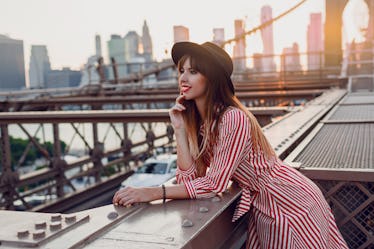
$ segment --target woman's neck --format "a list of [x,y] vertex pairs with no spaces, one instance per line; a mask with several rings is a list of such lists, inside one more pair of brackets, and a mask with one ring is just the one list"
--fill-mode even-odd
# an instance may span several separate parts
[[205,120],[206,112],[205,101],[201,99],[197,100],[195,100],[195,103],[201,118],[202,118],[203,122]]

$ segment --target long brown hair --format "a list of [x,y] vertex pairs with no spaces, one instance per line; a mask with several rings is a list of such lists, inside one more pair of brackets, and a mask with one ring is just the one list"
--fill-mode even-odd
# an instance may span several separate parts
[[[238,108],[245,112],[249,119],[251,126],[251,137],[253,144],[254,151],[262,150],[267,158],[275,157],[275,153],[262,131],[261,127],[254,116],[237,98],[231,91],[227,82],[227,77],[221,70],[217,70],[217,67],[212,66],[212,62],[198,55],[185,55],[178,61],[178,72],[182,68],[187,59],[190,59],[191,67],[202,74],[207,80],[207,87],[205,109],[205,115],[206,119],[202,120],[194,100],[186,100],[183,104],[187,107],[183,113],[183,117],[186,124],[186,129],[188,137],[190,151],[196,163],[199,176],[203,176],[206,171],[207,165],[204,157],[208,147],[216,142],[219,134],[218,125],[221,117],[225,110],[230,106]],[[200,136],[200,126],[203,125],[204,131],[204,136]]]

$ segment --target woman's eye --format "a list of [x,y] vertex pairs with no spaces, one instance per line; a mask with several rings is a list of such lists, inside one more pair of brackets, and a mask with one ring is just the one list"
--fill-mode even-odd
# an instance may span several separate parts
[[190,73],[192,74],[196,74],[198,72],[196,70],[192,69],[190,69]]
[[180,69],[179,72],[181,75],[184,71],[184,69]]

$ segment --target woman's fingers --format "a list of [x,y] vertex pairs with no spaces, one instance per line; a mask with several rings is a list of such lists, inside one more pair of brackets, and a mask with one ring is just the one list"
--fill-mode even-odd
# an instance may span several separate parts
[[116,204],[122,205],[125,201],[129,199],[129,194],[128,187],[121,189],[116,192],[113,198],[113,203]]
[[126,187],[122,189],[121,189],[115,193],[114,197],[113,198],[113,202],[114,204],[126,206],[132,204],[139,202],[142,202],[144,198],[142,199],[142,190],[140,187],[139,189],[130,187]]
[[186,97],[182,94],[180,95],[176,98],[176,103],[178,104],[182,104],[182,103],[185,98]]
[[182,111],[186,110],[185,106],[184,106],[181,104],[177,103],[169,110],[174,111]]

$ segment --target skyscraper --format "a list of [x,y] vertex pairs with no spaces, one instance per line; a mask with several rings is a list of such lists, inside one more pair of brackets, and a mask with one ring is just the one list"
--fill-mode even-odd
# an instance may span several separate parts
[[47,75],[47,87],[50,88],[75,87],[78,86],[81,80],[82,74],[80,71],[74,71],[67,67],[65,67],[61,70],[51,70]]
[[144,57],[147,63],[153,60],[153,47],[151,38],[148,26],[145,20],[144,22],[142,32],[142,36],[143,54]]
[[[246,52],[245,54],[246,46],[245,37],[243,37],[243,38],[237,41],[236,42],[234,46],[233,57],[234,70],[242,71],[246,69]],[[235,37],[237,37],[245,33],[245,25],[244,20],[239,19],[234,21],[235,27]]]
[[324,58],[322,56],[324,55],[321,53],[323,50],[323,38],[322,27],[323,29],[322,21],[322,17],[321,13],[313,13],[311,14],[310,15],[310,22],[307,29],[307,38],[308,66],[308,70],[316,70],[320,69],[322,63]]
[[189,41],[190,40],[189,35],[189,29],[187,27],[183,26],[175,26],[173,27],[174,39],[174,43],[185,41]]
[[[264,57],[262,61],[263,71],[266,72],[271,72],[275,71],[275,65],[273,57],[274,54],[273,29],[272,23],[261,30],[261,35],[263,43],[263,55]],[[268,21],[272,19],[272,9],[270,6],[266,5],[261,8],[261,24],[263,24]]]
[[298,44],[297,43],[293,43],[292,47],[284,48],[283,49],[282,55],[283,60],[281,60],[281,70],[283,71],[290,72],[301,71],[302,69],[300,61],[299,48]]
[[102,55],[101,39],[100,35],[96,34],[98,35],[95,35],[95,46],[96,54],[95,54],[97,57],[101,57]]
[[[116,62],[117,66],[118,77],[120,78],[125,76],[127,70],[124,64],[126,63],[125,54],[125,40],[118,35],[113,34],[112,36],[111,34],[111,39],[107,42],[108,48],[108,52],[109,60],[110,62],[112,57]],[[113,74],[112,70],[109,70],[109,78],[112,79],[114,78],[114,74]]]
[[31,50],[29,72],[30,88],[46,88],[47,86],[47,75],[48,73],[51,69],[49,58],[47,48],[45,45],[32,45]]
[[214,28],[213,31],[213,42],[218,45],[220,45],[225,41],[225,37],[224,28]]
[[130,31],[125,35],[124,39],[125,45],[125,58],[126,62],[128,62],[133,59],[139,57],[140,53],[141,37],[135,32],[137,31]]
[[0,35],[0,90],[19,90],[25,87],[25,73],[24,58],[23,41],[9,38],[9,37],[4,35]]

